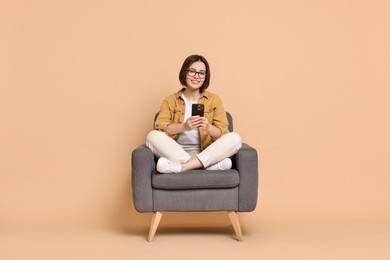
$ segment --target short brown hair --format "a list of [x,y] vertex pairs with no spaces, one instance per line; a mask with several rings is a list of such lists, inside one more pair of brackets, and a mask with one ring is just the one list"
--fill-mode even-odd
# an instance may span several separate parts
[[182,86],[187,86],[186,80],[187,72],[187,71],[192,64],[198,61],[202,62],[205,64],[206,68],[206,76],[204,81],[200,89],[202,91],[208,88],[210,80],[210,69],[209,65],[207,61],[203,56],[199,55],[192,55],[188,57],[187,57],[185,61],[184,61],[179,74],[179,79]]

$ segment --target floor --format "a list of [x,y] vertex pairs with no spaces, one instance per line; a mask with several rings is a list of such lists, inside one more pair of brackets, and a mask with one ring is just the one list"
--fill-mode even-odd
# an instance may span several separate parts
[[[227,215],[214,215],[210,223],[205,213],[194,213],[198,222],[190,223],[183,221],[177,224],[178,213],[168,213],[163,217],[153,242],[146,242],[148,230],[148,225],[119,227],[103,229],[83,229],[67,230],[63,228],[35,230],[2,230],[0,234],[0,260],[25,259],[121,259],[242,259],[311,259],[351,259],[356,260],[363,259],[386,260],[390,259],[390,222],[384,221],[317,220],[313,221],[293,220],[295,221],[264,219],[255,222],[250,214],[241,214],[240,219],[243,231],[244,241],[240,242],[236,241],[233,229],[229,222]],[[145,214],[145,218],[151,218],[150,214]],[[220,219],[218,223],[214,221]]]

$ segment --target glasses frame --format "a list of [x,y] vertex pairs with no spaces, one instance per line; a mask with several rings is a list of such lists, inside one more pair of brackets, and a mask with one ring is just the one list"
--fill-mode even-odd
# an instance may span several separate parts
[[[196,70],[191,69],[187,69],[187,75],[191,77],[196,77],[194,76],[198,75],[198,78],[203,79],[205,79],[207,75],[207,73],[202,71],[197,72]],[[200,73],[204,73],[204,76],[201,76]],[[190,75],[190,73],[194,73],[194,75]]]

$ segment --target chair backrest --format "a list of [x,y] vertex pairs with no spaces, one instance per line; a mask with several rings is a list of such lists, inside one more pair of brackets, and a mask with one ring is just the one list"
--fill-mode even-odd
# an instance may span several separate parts
[[[229,125],[228,128],[230,132],[233,132],[233,119],[230,113],[226,111],[226,113]],[[157,113],[156,114],[154,118],[154,122],[155,122],[158,116],[159,112]]]
[[229,124],[228,128],[230,132],[233,132],[233,119],[230,113],[226,111],[226,113]]

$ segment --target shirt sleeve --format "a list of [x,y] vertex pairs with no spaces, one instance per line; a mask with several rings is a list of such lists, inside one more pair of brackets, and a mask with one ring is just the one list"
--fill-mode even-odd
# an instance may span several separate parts
[[163,102],[160,108],[159,113],[157,117],[154,125],[154,129],[157,130],[162,131],[166,133],[167,126],[170,124],[172,124],[172,116],[170,110],[169,101],[169,97],[163,101]]
[[219,128],[221,132],[221,136],[229,132],[228,127],[228,122],[225,109],[224,108],[221,99],[217,96],[215,96],[213,101],[214,105],[213,104],[214,110],[214,114],[213,123],[212,123],[215,127]]
[[163,132],[175,140],[179,137],[179,134],[171,134],[167,132],[167,128],[170,124],[177,123],[181,123],[181,112],[180,108],[176,107],[175,104],[175,96],[171,95],[164,100],[160,108],[160,110],[155,122],[154,127],[155,130],[161,131]]

